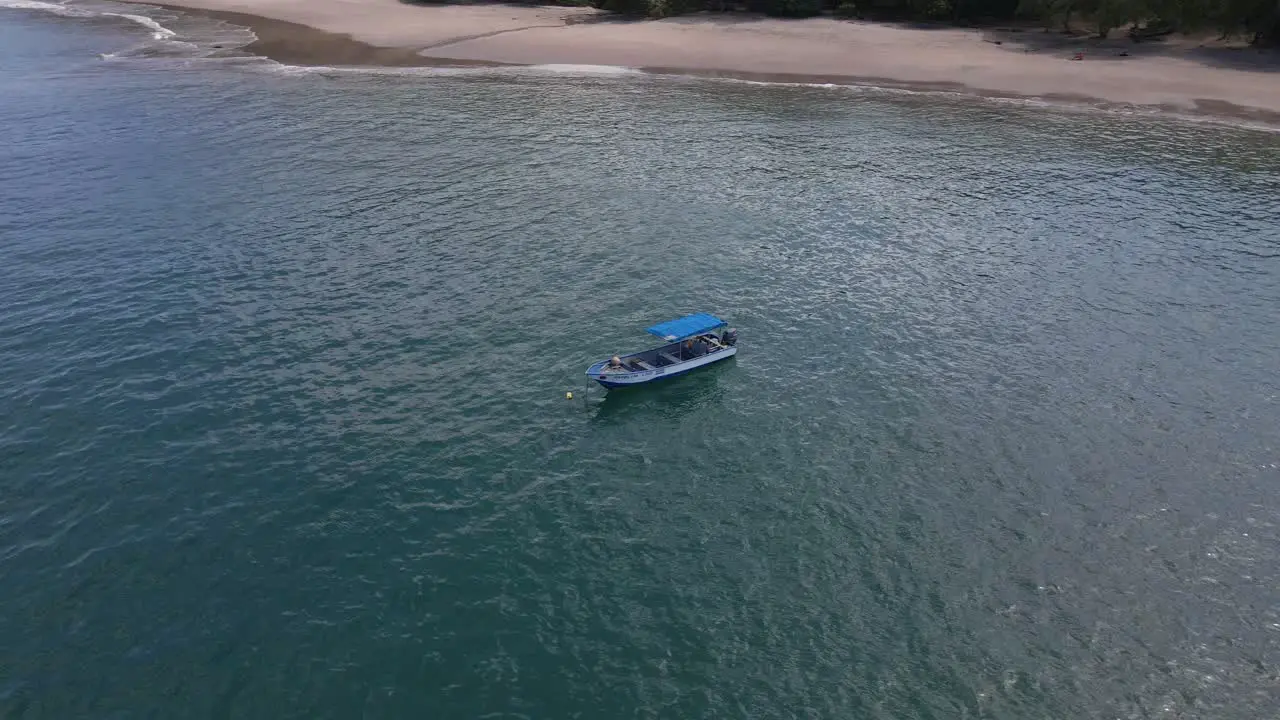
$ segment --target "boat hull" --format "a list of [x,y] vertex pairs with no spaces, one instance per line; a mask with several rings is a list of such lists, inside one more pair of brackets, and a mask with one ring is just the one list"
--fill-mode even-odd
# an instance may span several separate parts
[[728,347],[697,358],[649,370],[620,373],[606,373],[601,371],[605,363],[596,363],[587,373],[590,378],[607,388],[618,388],[642,385],[672,378],[732,357],[737,354],[737,347]]

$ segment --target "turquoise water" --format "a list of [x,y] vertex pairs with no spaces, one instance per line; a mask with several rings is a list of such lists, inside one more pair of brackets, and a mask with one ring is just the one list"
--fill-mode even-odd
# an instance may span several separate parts
[[[294,69],[197,51],[235,29],[151,13],[182,33],[175,39],[94,8],[80,18],[0,7],[0,645],[0,711],[5,717],[862,718],[1258,718],[1276,715],[1280,654],[1280,446],[1280,137],[1253,129],[931,95],[529,70],[389,73]],[[583,387],[589,361],[646,345],[645,325],[698,309],[728,317],[742,334],[738,358],[656,389],[615,393]]]

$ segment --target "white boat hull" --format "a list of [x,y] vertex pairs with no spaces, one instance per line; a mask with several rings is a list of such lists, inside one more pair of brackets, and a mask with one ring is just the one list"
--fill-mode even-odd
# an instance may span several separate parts
[[662,367],[647,370],[620,372],[605,372],[602,368],[605,363],[597,363],[588,371],[588,375],[602,385],[609,388],[625,387],[644,384],[670,378],[729,358],[737,354],[737,346],[730,346],[696,358]]

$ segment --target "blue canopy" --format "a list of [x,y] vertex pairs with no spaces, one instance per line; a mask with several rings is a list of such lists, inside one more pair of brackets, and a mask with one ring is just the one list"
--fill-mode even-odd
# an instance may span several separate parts
[[697,313],[677,319],[657,324],[651,327],[647,328],[647,332],[671,342],[682,340],[727,325],[725,321],[706,313]]

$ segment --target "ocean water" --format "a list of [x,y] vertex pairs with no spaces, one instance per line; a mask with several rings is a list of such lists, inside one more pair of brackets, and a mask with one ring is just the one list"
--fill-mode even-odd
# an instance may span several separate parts
[[[1278,718],[1280,710],[1280,135],[1223,124],[926,94],[666,78],[580,69],[385,72],[289,68],[238,54],[245,30],[161,10],[3,0],[0,27],[0,713],[5,718]],[[736,360],[653,389],[610,393],[583,385],[589,361],[644,345],[647,324],[699,309],[722,314],[742,333]]]

